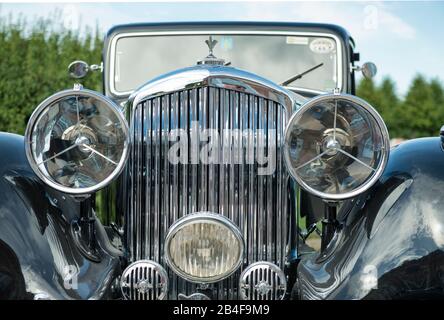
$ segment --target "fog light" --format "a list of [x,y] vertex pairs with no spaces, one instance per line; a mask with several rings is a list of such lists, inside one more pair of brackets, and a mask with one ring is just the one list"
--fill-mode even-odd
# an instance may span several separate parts
[[190,214],[179,220],[171,226],[166,238],[165,249],[165,254],[168,264],[174,272],[188,281],[200,283],[209,283],[219,281],[229,276],[238,269],[242,261],[244,248],[244,244],[242,236],[238,228],[228,219],[220,215],[212,213],[205,212],[201,213]]
[[161,300],[165,299],[168,293],[168,275],[165,269],[159,264],[150,260],[141,260],[134,262],[127,267],[122,274],[120,284],[122,294],[125,300]]
[[270,262],[265,261],[261,261],[252,264],[245,268],[240,277],[239,284],[241,300],[280,300],[284,298],[287,290],[287,281],[284,272],[276,265]]

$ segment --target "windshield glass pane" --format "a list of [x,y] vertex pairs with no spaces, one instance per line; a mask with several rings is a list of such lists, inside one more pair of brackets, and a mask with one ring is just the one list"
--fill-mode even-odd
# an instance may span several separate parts
[[[329,92],[338,86],[338,78],[340,74],[338,70],[338,44],[332,37],[269,35],[212,35],[218,42],[214,49],[214,55],[218,58],[222,58],[227,62],[231,62],[231,66],[251,72],[273,81],[279,84],[322,63],[323,65],[291,83],[288,87],[296,87]],[[149,80],[162,74],[181,68],[192,66],[209,54],[209,48],[205,42],[210,35],[170,35],[152,36],[131,36],[119,38],[116,43],[114,66],[114,90],[120,93],[132,91]]]

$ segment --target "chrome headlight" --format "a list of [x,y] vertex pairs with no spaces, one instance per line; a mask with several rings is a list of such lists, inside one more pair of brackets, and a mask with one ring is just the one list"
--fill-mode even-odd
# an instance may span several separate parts
[[387,128],[379,114],[365,101],[354,96],[343,94],[326,94],[311,99],[298,110],[291,118],[286,129],[284,154],[287,166],[291,174],[304,189],[315,195],[328,200],[340,200],[353,197],[363,192],[369,188],[378,180],[386,166],[389,154],[389,140]]
[[63,192],[73,194],[86,194],[91,193],[107,185],[120,173],[127,159],[129,139],[127,122],[118,108],[112,101],[100,94],[93,91],[82,89],[75,89],[60,92],[48,98],[39,105],[30,118],[25,134],[25,145],[27,158],[34,172],[48,185]]
[[172,225],[167,235],[165,245],[165,254],[168,265],[180,276],[189,281],[201,283],[209,283],[221,280],[229,276],[239,268],[243,258],[244,244],[242,236],[238,228],[228,219],[220,215],[212,213],[205,212],[187,215]]

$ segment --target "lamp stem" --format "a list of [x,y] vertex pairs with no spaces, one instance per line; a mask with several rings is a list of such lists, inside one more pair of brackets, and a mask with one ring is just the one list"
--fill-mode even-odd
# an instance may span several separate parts
[[338,225],[337,216],[337,203],[333,202],[325,202],[325,211],[324,218],[322,221],[323,228],[322,231],[321,248],[321,252],[324,252],[333,237]]

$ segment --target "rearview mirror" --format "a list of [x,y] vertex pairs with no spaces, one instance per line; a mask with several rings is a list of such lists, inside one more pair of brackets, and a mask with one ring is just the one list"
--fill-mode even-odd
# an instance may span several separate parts
[[72,78],[79,79],[84,78],[87,74],[89,70],[89,66],[86,62],[78,60],[73,62],[68,66],[68,70],[69,74]]
[[364,77],[369,79],[374,77],[375,76],[377,72],[377,68],[375,64],[371,62],[365,62],[360,69]]
[[100,65],[92,64],[94,65],[89,65],[85,62],[80,60],[76,60],[71,63],[68,67],[68,72],[71,78],[78,79],[84,78],[90,71],[98,71],[103,72],[103,63],[98,64]]

